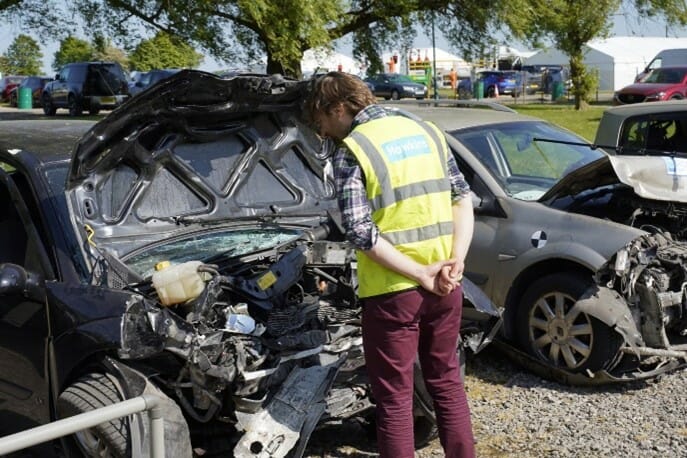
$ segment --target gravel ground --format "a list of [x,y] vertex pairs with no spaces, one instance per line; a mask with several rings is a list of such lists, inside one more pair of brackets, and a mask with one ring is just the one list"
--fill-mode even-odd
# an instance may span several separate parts
[[[572,387],[544,380],[516,366],[492,349],[487,349],[478,356],[468,360],[466,383],[471,410],[478,457],[550,457],[554,458],[571,457],[687,457],[687,369],[669,374],[652,381],[605,387]],[[356,422],[348,422],[342,425],[330,426],[314,432],[305,456],[309,458],[358,457],[378,457],[374,444]],[[416,453],[416,458],[427,458],[444,456],[439,444],[437,439]]]

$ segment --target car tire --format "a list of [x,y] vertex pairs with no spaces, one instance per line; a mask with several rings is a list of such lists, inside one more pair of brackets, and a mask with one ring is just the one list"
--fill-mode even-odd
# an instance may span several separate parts
[[391,93],[391,99],[394,100],[398,100],[400,99],[400,95],[399,91],[398,91],[394,89]]
[[16,91],[10,95],[9,102],[10,107],[18,107],[18,101],[16,93]]
[[56,113],[56,108],[52,103],[50,96],[47,94],[42,96],[42,106],[44,114],[48,116],[54,116]]
[[496,93],[495,88],[494,86],[490,86],[487,88],[487,92],[486,94],[488,98],[494,98]]
[[100,110],[100,108],[98,107],[92,107],[90,108],[89,109],[89,114],[91,115],[95,115],[99,114]]
[[83,108],[82,107],[73,94],[68,95],[68,105],[69,115],[73,117],[77,116],[81,116],[83,112]]
[[[93,373],[81,378],[65,389],[58,399],[57,404],[58,417],[63,418],[87,412],[119,402],[123,400],[112,375]],[[129,440],[130,436],[129,420],[125,417],[100,424],[94,427],[76,433],[69,438],[85,456],[92,456],[125,457],[130,456]]]
[[610,370],[618,361],[617,355],[622,342],[622,337],[603,322],[589,315],[574,310],[573,305],[591,284],[593,278],[576,273],[558,273],[545,276],[532,283],[522,297],[517,311],[516,322],[516,335],[520,347],[549,367],[553,367],[575,373],[605,369]]

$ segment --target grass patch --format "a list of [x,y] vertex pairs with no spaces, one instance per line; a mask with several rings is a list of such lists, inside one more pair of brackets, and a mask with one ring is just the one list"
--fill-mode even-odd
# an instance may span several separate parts
[[544,119],[552,123],[565,128],[581,136],[591,142],[594,140],[600,119],[603,112],[609,106],[590,106],[588,109],[580,111],[575,110],[573,106],[553,104],[549,105],[533,104],[521,105],[511,107],[520,113]]

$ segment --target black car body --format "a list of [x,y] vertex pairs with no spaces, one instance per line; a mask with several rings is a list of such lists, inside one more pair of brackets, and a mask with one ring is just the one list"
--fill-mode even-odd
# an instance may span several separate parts
[[423,99],[427,97],[428,93],[427,87],[423,84],[415,82],[409,76],[393,73],[384,73],[365,78],[365,82],[372,85],[372,91],[375,96],[396,100],[403,98],[409,98]]
[[9,102],[10,106],[17,107],[18,105],[19,91],[22,88],[30,88],[32,93],[32,106],[40,106],[43,88],[48,82],[52,80],[51,78],[44,76],[28,76],[17,86],[11,89],[9,95]]
[[115,62],[78,62],[65,65],[56,76],[55,80],[50,82],[44,87],[41,101],[45,115],[53,116],[58,108],[68,109],[71,116],[80,116],[84,110],[91,114],[96,114],[102,109],[112,109],[120,105],[129,98],[128,81],[120,65]]
[[[364,414],[373,406],[364,375],[353,254],[339,227],[335,192],[327,163],[332,150],[300,118],[300,106],[309,83],[273,77],[240,76],[227,80],[203,72],[183,71],[139,95],[95,125],[84,121],[8,121],[0,124],[0,225],[5,236],[0,239],[0,390],[5,401],[0,409],[0,436],[144,393],[154,393],[163,399],[167,456],[187,457],[202,452],[252,457],[261,450],[273,456],[301,456],[313,428],[319,423]],[[94,428],[61,442],[61,449],[145,457],[150,435],[142,414],[114,423],[116,429]],[[490,341],[500,324],[500,314],[468,280],[462,332],[463,345],[477,351]],[[187,301],[167,304],[155,280],[156,264],[166,261],[178,266],[197,263],[193,274],[202,275],[202,291]],[[418,418],[426,423],[432,416],[425,392],[418,386]],[[42,457],[55,454],[50,443],[40,451]]]

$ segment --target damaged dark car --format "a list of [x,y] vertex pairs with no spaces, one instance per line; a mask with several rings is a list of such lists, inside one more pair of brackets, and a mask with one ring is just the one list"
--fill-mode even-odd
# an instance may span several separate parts
[[[117,109],[97,124],[84,121],[7,121],[0,124],[0,329],[0,436],[145,394],[154,394],[163,399],[166,456],[302,456],[316,426],[355,417],[370,418],[375,407],[365,376],[361,339],[359,305],[356,300],[355,257],[340,228],[330,165],[331,149],[301,119],[301,105],[308,83],[286,80],[278,76],[240,76],[227,80],[203,72],[183,71]],[[148,456],[150,439],[146,412],[106,423],[33,449],[38,456],[87,456]],[[477,353],[492,340],[501,322],[500,313],[475,285],[466,280],[461,346]],[[416,377],[415,432],[418,447],[437,436],[433,411],[420,377]]]

